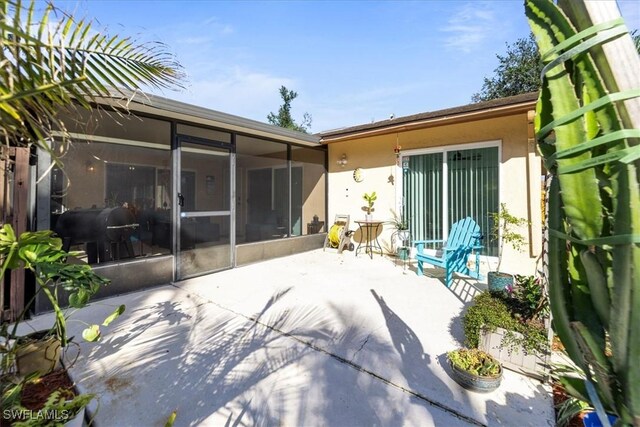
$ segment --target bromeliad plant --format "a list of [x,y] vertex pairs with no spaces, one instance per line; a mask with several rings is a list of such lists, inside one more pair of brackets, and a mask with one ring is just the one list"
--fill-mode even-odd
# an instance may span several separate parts
[[[584,372],[584,378],[562,377],[561,382],[570,393],[596,408],[604,425],[608,425],[604,410],[617,414],[619,425],[640,425],[640,365],[637,358],[640,353],[640,214],[640,188],[638,174],[640,148],[637,144],[640,132],[622,101],[640,96],[635,72],[635,88],[629,82],[613,77],[609,54],[597,46],[613,39],[629,37],[622,18],[593,26],[593,19],[582,1],[559,1],[558,7],[551,0],[526,0],[526,14],[540,49],[544,63],[542,87],[537,105],[535,126],[539,149],[552,176],[548,197],[549,259],[549,289],[554,328],[572,360]],[[634,51],[626,68],[640,70],[640,60]],[[619,40],[615,56],[625,53],[625,40]],[[618,93],[620,86],[632,89]],[[629,40],[627,51],[634,48]],[[618,13],[614,2],[611,6]]]
[[[10,225],[6,224],[0,230],[0,259],[2,259],[2,268],[0,272],[1,279],[7,270],[27,269],[33,273],[37,286],[36,292],[42,292],[51,304],[55,314],[55,320],[51,332],[60,340],[63,347],[70,341],[67,335],[67,315],[61,306],[60,298],[64,289],[68,294],[69,307],[79,309],[85,307],[92,296],[103,286],[109,283],[108,279],[103,278],[95,273],[89,265],[68,262],[69,258],[78,254],[71,252],[67,252],[62,249],[62,240],[53,236],[53,231],[24,232],[18,238]],[[100,325],[94,324],[87,327],[82,334],[83,338],[88,341],[97,341],[100,336]],[[107,326],[124,312],[125,308],[122,304],[102,322],[102,326]],[[18,325],[30,307],[28,305],[14,325],[10,338],[15,338]]]

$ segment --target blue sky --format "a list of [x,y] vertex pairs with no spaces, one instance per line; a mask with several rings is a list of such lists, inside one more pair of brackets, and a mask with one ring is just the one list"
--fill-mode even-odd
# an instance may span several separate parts
[[[184,67],[188,77],[188,88],[182,92],[164,91],[158,95],[265,122],[268,112],[277,110],[281,103],[278,90],[282,84],[299,93],[292,105],[294,118],[300,121],[305,111],[314,117],[311,130],[315,132],[385,119],[394,113],[396,117],[466,104],[497,65],[496,53],[504,53],[507,44],[529,33],[522,1],[285,1],[175,1],[57,0],[55,5],[80,17],[93,18],[99,23],[95,28],[145,41],[153,40],[165,42]],[[640,1],[624,0],[618,3],[630,29],[640,28]]]

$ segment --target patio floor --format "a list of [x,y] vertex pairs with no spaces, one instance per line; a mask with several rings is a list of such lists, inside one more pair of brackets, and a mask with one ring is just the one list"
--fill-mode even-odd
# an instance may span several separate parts
[[[460,314],[476,292],[475,281],[458,278],[449,290],[437,278],[417,277],[414,272],[389,259],[318,250],[255,264],[153,289],[103,300],[74,315],[73,319],[96,323],[121,303],[128,306],[125,314],[105,330],[100,344],[81,343],[79,356],[72,347],[66,357],[70,373],[82,392],[97,393],[97,404],[92,405],[97,426],[163,426],[173,409],[177,411],[176,425],[280,426],[454,426],[475,425],[554,426],[554,414],[549,386],[506,370],[500,389],[487,395],[465,391],[447,375],[446,352],[461,345],[463,338]],[[51,324],[50,314],[33,319],[34,328]],[[70,333],[79,336],[84,324],[70,321]]]

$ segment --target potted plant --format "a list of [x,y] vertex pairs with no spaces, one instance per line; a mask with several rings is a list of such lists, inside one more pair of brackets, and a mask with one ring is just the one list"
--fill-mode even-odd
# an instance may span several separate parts
[[500,271],[505,245],[509,243],[517,252],[522,252],[523,248],[526,243],[525,237],[518,233],[517,228],[528,224],[528,220],[513,216],[508,210],[505,203],[501,203],[499,212],[495,212],[489,214],[493,221],[493,225],[491,231],[491,238],[499,242],[498,261],[496,269],[488,272],[488,288],[490,292],[504,292],[509,286],[513,286],[514,280],[513,275]]
[[9,378],[3,378],[1,393],[1,401],[3,410],[2,420],[12,425],[31,426],[52,426],[79,427],[84,425],[84,416],[86,407],[94,398],[95,394],[78,394],[65,371],[56,371],[43,376],[35,374],[23,379]]
[[[55,314],[53,326],[49,329],[24,336],[17,336],[18,327],[36,297],[28,302],[10,330],[7,325],[3,325],[4,343],[1,347],[3,371],[9,368],[15,362],[19,375],[26,376],[37,370],[43,374],[52,370],[59,366],[60,349],[66,347],[70,340],[67,334],[66,324],[69,313],[62,308],[63,290],[68,296],[68,303],[71,308],[79,309],[85,307],[91,296],[110,281],[97,275],[88,264],[67,261],[78,253],[63,251],[61,240],[53,235],[53,231],[24,232],[18,238],[10,225],[6,224],[0,230],[0,258],[2,258],[1,279],[7,270],[27,270],[32,273],[36,284],[36,293],[41,292],[46,296]],[[100,327],[95,324],[87,327],[81,334],[86,341],[97,341],[100,337]],[[101,323],[105,327],[124,312],[125,306],[120,306]]]
[[532,276],[518,276],[514,286],[508,288],[507,293],[495,293],[485,292],[475,297],[463,317],[463,325],[467,346],[484,350],[501,362],[503,366],[537,378],[543,377],[542,372],[546,372],[549,358],[548,316],[549,308],[548,300],[540,285],[539,280]]
[[447,357],[452,371],[452,378],[463,387],[472,391],[484,393],[493,391],[499,387],[502,377],[502,368],[500,364],[497,360],[487,353],[478,349],[470,349],[462,348],[447,353]]
[[373,208],[374,204],[374,203],[377,199],[377,196],[375,191],[369,194],[364,192],[363,198],[367,203],[367,205],[362,208],[366,213],[365,219],[370,222],[372,215],[372,211],[373,213],[375,209]]
[[392,209],[391,208],[392,218],[389,222],[394,228],[395,230],[392,235],[392,241],[396,241],[399,242],[397,249],[398,257],[403,260],[408,259],[409,253],[410,238],[409,223],[403,216]]

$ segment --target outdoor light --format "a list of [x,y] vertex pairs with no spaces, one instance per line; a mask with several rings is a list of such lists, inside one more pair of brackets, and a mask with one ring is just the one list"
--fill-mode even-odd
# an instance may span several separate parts
[[91,161],[87,161],[86,164],[86,171],[89,172],[94,172],[95,170],[95,168],[92,162]]
[[341,166],[341,167],[345,167],[346,166],[348,162],[346,154],[343,154],[339,160],[337,160],[337,164]]

